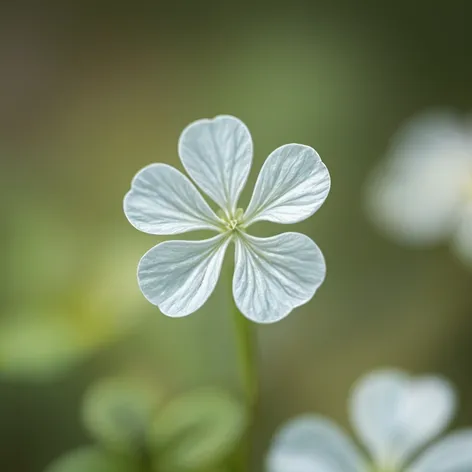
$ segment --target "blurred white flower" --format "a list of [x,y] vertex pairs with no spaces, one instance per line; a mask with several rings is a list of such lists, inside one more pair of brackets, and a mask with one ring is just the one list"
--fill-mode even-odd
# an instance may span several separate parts
[[375,171],[367,187],[367,210],[373,221],[385,232],[398,241],[406,244],[429,245],[450,240],[457,254],[472,263],[472,121],[463,119],[450,112],[438,111],[421,114],[406,124],[394,138],[388,151],[386,158]]
[[199,309],[213,292],[218,279],[226,249],[231,241],[235,243],[235,271],[233,281],[233,294],[237,307],[247,318],[260,323],[275,322],[285,317],[296,307],[309,301],[324,279],[326,270],[324,258],[318,246],[307,236],[292,232],[266,238],[251,236],[246,231],[251,224],[262,220],[285,224],[299,222],[309,217],[322,205],[330,189],[330,177],[327,169],[314,149],[300,144],[287,144],[272,152],[261,169],[252,198],[246,211],[236,207],[238,199],[247,179],[252,161],[253,145],[249,129],[238,119],[231,116],[219,116],[211,120],[203,119],[190,124],[180,135],[178,150],[183,166],[194,181],[222,209],[217,216],[189,179],[176,169],[166,164],[152,164],[144,168],[134,177],[131,188],[124,200],[124,211],[131,224],[143,232],[159,235],[171,235],[196,230],[212,230],[218,233],[215,237],[199,241],[171,241],[160,243],[145,254],[138,265],[138,281],[144,296],[165,314],[172,317],[186,316]]
[[269,472],[464,472],[472,470],[472,428],[455,432],[438,441],[424,451],[423,447],[445,430],[456,411],[456,399],[454,391],[448,382],[441,378],[432,376],[415,378],[397,370],[382,370],[371,373],[360,379],[353,389],[349,404],[352,426],[368,452],[371,459],[367,459],[341,428],[328,419],[315,415],[307,415],[294,419],[283,427],[275,437],[268,457],[267,468]]

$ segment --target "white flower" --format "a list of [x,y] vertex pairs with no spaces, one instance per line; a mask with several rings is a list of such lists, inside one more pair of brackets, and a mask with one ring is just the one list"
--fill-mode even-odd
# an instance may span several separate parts
[[314,149],[300,144],[289,144],[278,148],[269,155],[260,172],[251,200],[245,212],[237,207],[238,199],[247,179],[252,162],[253,144],[249,130],[240,120],[231,116],[219,116],[211,120],[203,119],[190,124],[180,135],[178,150],[182,164],[192,179],[222,210],[218,216],[206,202],[189,179],[176,169],[165,164],[151,164],[138,172],[124,201],[124,211],[132,225],[143,232],[159,235],[171,235],[196,230],[210,230],[218,232],[215,237],[199,241],[166,241],[155,246],[144,255],[138,266],[138,282],[145,297],[165,314],[172,317],[186,316],[200,308],[212,293],[218,280],[225,252],[230,242],[235,243],[235,271],[233,281],[233,294],[237,307],[247,318],[260,323],[275,322],[285,317],[296,307],[309,301],[324,279],[326,270],[323,256],[317,245],[307,236],[292,232],[266,238],[251,236],[246,231],[251,224],[262,220],[284,224],[300,222],[310,216],[322,205],[330,189],[330,177],[327,169]]
[[386,158],[375,172],[368,186],[367,197],[368,212],[375,223],[388,234],[400,242],[409,244],[430,245],[449,240],[458,255],[472,262],[472,121],[462,119],[454,114],[446,111],[438,111],[420,115],[407,123],[393,140]]
[[467,472],[472,470],[472,429],[466,429],[452,433],[423,450],[424,446],[444,431],[450,422],[456,409],[455,392],[446,380],[432,376],[415,378],[397,370],[382,370],[371,373],[360,379],[352,391],[349,406],[352,426],[372,459],[367,459],[341,428],[331,421],[316,415],[306,415],[293,420],[283,427],[276,436],[268,456],[268,472]]

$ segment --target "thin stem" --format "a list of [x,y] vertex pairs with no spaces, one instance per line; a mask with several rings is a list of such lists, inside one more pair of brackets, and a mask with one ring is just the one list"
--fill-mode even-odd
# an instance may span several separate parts
[[236,454],[234,466],[236,471],[247,472],[250,463],[252,436],[252,429],[258,395],[258,383],[256,353],[256,336],[253,323],[240,313],[233,300],[233,295],[231,290],[230,298],[232,302],[232,311],[235,329],[239,370],[244,397],[247,411],[248,421],[248,429],[247,434]]
[[233,312],[237,346],[240,374],[242,384],[247,407],[251,416],[256,405],[258,391],[258,384],[256,358],[256,337],[252,327],[253,323],[241,314],[233,302],[234,307]]

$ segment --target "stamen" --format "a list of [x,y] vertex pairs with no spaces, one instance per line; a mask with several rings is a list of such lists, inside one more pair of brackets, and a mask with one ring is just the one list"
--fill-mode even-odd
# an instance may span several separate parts
[[227,229],[231,231],[233,231],[237,230],[239,225],[241,224],[243,215],[244,213],[243,209],[239,208],[238,208],[235,213],[228,218],[225,214],[221,216],[224,221],[225,221]]

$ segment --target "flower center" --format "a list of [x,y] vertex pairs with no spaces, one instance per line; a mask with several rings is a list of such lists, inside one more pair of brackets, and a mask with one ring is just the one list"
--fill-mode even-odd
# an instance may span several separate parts
[[238,208],[234,214],[229,216],[224,214],[219,215],[223,221],[225,226],[227,230],[232,232],[242,228],[240,228],[240,226],[243,220],[243,216],[244,212],[242,208]]
[[230,230],[234,230],[238,226],[239,222],[237,219],[230,219],[227,226]]

